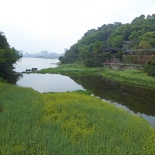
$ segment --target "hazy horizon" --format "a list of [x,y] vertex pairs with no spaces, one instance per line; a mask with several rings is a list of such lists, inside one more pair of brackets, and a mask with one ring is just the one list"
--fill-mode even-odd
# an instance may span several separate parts
[[88,30],[92,29],[96,29],[104,24],[115,23],[113,22],[129,23],[136,17],[138,17],[143,14],[146,16],[150,14],[151,15],[155,13],[155,1],[153,0],[114,0],[104,1],[106,0],[68,0],[65,1],[61,0],[13,0],[0,0],[1,7],[0,12],[0,31],[4,33],[11,47],[15,47],[17,50],[21,50],[25,53],[37,53],[44,50],[49,52],[61,54],[63,53],[65,49],[68,49],[80,39]]

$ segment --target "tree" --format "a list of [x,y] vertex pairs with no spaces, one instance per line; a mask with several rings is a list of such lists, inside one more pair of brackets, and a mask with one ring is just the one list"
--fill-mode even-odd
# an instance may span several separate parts
[[120,61],[121,62],[122,62],[123,56],[123,52],[122,51],[118,51],[116,54],[116,59],[117,57]]
[[[146,45],[147,42],[147,45],[148,43],[150,47],[147,48],[150,48],[155,47],[155,32],[149,32],[145,33],[141,38],[141,41],[142,43],[140,43],[143,48],[143,45],[144,41]],[[145,44],[144,47],[146,47],[146,46]]]
[[64,64],[62,63],[64,63],[64,58],[65,57],[61,56],[59,58],[60,63]]
[[149,50],[152,46],[151,47],[150,43],[144,40],[142,40],[136,48],[138,49],[135,50],[135,54],[137,58],[139,63],[141,64],[145,62],[145,64],[147,64],[149,59],[149,57],[148,56],[150,51]]
[[141,15],[140,17],[137,17],[132,21],[133,22],[131,23],[136,22],[140,20],[144,20],[145,19],[145,15]]
[[151,18],[154,19],[155,19],[155,14],[152,14]]
[[[92,29],[87,31],[81,39],[68,50],[64,56],[64,57],[61,62],[66,63],[73,63],[79,61],[80,61],[84,64],[87,64],[87,66],[94,66],[101,65],[103,61],[104,53],[105,52],[110,52],[111,50],[112,49],[123,50],[123,43],[128,42],[128,49],[139,49],[142,44],[144,45],[143,49],[146,49],[146,43],[148,44],[149,43],[154,49],[155,45],[155,34],[154,36],[155,30],[155,14],[151,16],[148,16],[146,19],[144,15],[135,18],[130,24],[123,24],[116,22],[113,24],[105,24],[97,29]],[[139,56],[139,61],[143,52],[136,52],[138,58]],[[118,56],[120,60],[122,56],[120,52],[117,56]],[[138,62],[137,60],[134,62]]]
[[10,48],[10,47],[5,36],[2,34],[4,33],[0,33],[0,77],[2,77],[4,79],[8,80],[10,76],[14,73],[13,68],[14,70],[13,64],[17,61],[22,57],[18,51],[14,48]]
[[6,38],[3,34],[3,32],[0,32],[0,49],[2,49],[9,46],[9,45]]
[[104,62],[109,63],[111,63],[112,59],[112,56],[110,52],[105,52],[103,55]]
[[141,60],[142,58],[144,62],[145,60],[145,64],[147,64],[149,60],[149,56],[151,53],[150,49],[154,47],[155,47],[155,32],[148,32],[144,34],[141,38],[141,40],[137,47],[137,48],[142,49],[138,52],[136,53],[139,53],[139,57],[138,57],[141,63],[142,63],[142,59],[141,61],[140,58],[141,56]]
[[94,53],[98,53],[102,51],[102,49],[103,43],[101,42],[95,42],[93,45],[93,51]]
[[112,43],[112,46],[118,48],[122,48],[123,44],[123,36],[117,36]]
[[149,61],[147,65],[145,65],[144,70],[148,75],[155,77],[155,59],[151,59],[153,60]]

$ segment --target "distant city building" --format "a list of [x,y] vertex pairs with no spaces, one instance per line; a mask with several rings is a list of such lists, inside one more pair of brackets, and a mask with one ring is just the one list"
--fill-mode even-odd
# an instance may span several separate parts
[[51,53],[47,52],[49,51],[41,51],[40,53],[30,54],[32,53],[27,53],[23,54],[23,57],[27,57],[36,58],[58,58],[63,54]]

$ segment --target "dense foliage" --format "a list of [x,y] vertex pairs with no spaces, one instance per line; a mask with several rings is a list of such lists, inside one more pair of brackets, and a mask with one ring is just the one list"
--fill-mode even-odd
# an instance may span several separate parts
[[[62,63],[73,63],[79,61],[83,62],[84,64],[85,65],[90,67],[97,66],[102,66],[102,63],[110,60],[111,58],[111,54],[118,53],[119,51],[118,57],[116,56],[120,61],[122,60],[122,56],[121,52],[124,50],[140,48],[143,49],[147,49],[154,48],[155,46],[155,14],[151,15],[153,16],[148,15],[145,19],[145,15],[141,15],[140,17],[136,17],[131,23],[124,24],[117,22],[113,24],[109,24],[105,25],[105,24],[97,29],[98,30],[94,29],[88,31],[84,35],[78,42],[71,46],[69,50],[67,50],[64,56],[65,57],[60,57],[61,64]],[[104,53],[108,52],[108,54]]]
[[127,154],[131,155],[135,154],[148,155],[153,155],[155,151],[155,130],[143,119],[138,116],[134,115],[103,101],[102,100],[79,92],[53,93],[49,93],[41,94],[29,88],[24,88],[2,83],[0,83],[0,118],[1,122],[0,131],[0,155],[14,154],[18,155],[19,154],[42,154],[46,155],[55,154],[67,155],[80,154],[90,155],[99,154],[105,154],[109,155],[120,154],[120,155]]
[[13,68],[13,64],[21,58],[21,56],[18,51],[14,48],[11,48],[8,43],[6,37],[2,34],[4,33],[0,32],[0,77],[1,77],[6,80],[8,80],[13,73],[14,73],[13,70],[14,66]]
[[148,73],[148,75],[155,77],[155,59],[154,59],[150,61],[145,67],[144,71]]

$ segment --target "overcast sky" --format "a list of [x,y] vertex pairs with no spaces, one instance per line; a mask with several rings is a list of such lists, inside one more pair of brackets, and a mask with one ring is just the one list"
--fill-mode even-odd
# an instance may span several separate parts
[[81,38],[87,30],[100,27],[104,24],[112,23],[116,22],[129,23],[136,17],[140,16],[142,14],[146,15],[150,14],[151,15],[155,13],[155,0],[0,0],[0,31],[4,32],[11,47],[15,47],[17,50],[21,50],[24,52],[32,53],[36,53],[41,51],[46,50],[50,52],[63,53],[65,48],[69,48]]

